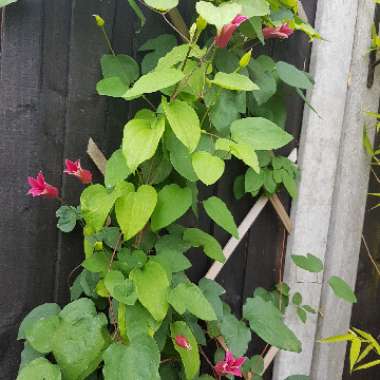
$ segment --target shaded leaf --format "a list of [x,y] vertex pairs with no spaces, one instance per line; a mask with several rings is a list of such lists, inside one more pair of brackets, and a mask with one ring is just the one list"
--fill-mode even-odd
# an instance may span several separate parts
[[202,202],[204,206],[206,212],[211,219],[229,233],[233,236],[238,239],[239,235],[237,227],[233,217],[231,213],[224,202],[218,197],[213,196]]
[[329,279],[328,283],[331,288],[336,296],[350,303],[356,303],[357,299],[353,291],[349,285],[342,279],[336,276],[334,276]]

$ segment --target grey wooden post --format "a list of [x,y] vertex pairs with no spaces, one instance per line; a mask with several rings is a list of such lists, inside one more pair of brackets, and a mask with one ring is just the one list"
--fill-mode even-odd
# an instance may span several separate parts
[[[308,99],[318,111],[322,118],[307,109],[304,115],[299,161],[301,176],[299,195],[292,208],[292,217],[294,224],[294,232],[288,243],[284,281],[295,291],[303,292],[304,301],[323,311],[324,317],[312,316],[304,326],[290,309],[286,317],[287,322],[303,343],[303,350],[301,354],[281,352],[276,360],[273,380],[283,380],[291,374],[309,375],[314,380],[328,380],[341,379],[344,363],[345,345],[323,345],[315,343],[316,339],[345,332],[348,328],[352,309],[350,305],[336,298],[326,283],[330,276],[337,275],[345,279],[351,286],[355,285],[369,174],[369,161],[362,147],[362,136],[365,119],[364,111],[377,111],[380,87],[378,75],[372,88],[367,90],[368,54],[375,5],[370,0],[319,0],[315,26],[326,40],[315,42],[312,52],[310,71],[317,82]],[[319,274],[311,274],[295,267],[289,260],[291,254],[305,254],[309,252],[315,254],[325,262],[325,271]]]

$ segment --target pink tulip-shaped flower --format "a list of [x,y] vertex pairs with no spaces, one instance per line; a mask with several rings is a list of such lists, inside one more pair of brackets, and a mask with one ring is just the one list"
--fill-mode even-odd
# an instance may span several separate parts
[[248,19],[246,16],[237,15],[229,24],[223,26],[223,27],[219,34],[216,36],[215,41],[216,46],[220,48],[225,48],[232,37],[237,28],[244,22]]
[[66,159],[65,162],[66,168],[64,171],[66,174],[75,176],[76,177],[84,184],[88,184],[92,182],[92,173],[88,170],[82,168],[79,159],[75,161],[73,161]]
[[191,346],[187,338],[179,335],[175,337],[175,341],[178,346],[185,349],[190,350],[191,348]]
[[238,377],[242,377],[241,367],[247,359],[244,357],[234,358],[232,352],[228,351],[227,350],[224,361],[219,361],[214,367],[215,372],[218,376],[227,375],[233,375]]
[[263,34],[265,39],[271,39],[275,38],[284,39],[288,39],[294,32],[293,28],[292,30],[286,23],[278,27],[267,27],[263,28]]
[[31,188],[29,190],[27,194],[29,195],[29,194],[35,197],[41,196],[49,198],[58,198],[59,194],[59,192],[57,188],[49,184],[45,181],[45,177],[41,171],[37,174],[37,178],[29,177],[28,178],[28,182]]

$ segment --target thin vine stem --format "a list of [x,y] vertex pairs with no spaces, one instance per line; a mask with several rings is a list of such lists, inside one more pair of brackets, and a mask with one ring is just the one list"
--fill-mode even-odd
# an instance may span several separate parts
[[362,239],[365,249],[370,261],[375,269],[379,277],[380,277],[380,269],[376,262],[376,261],[370,251],[369,247],[365,238],[363,234],[362,235]]

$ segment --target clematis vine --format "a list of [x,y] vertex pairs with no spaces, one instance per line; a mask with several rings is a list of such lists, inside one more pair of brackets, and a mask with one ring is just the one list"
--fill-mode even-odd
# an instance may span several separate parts
[[220,48],[225,48],[228,44],[228,43],[231,39],[234,33],[240,25],[248,19],[246,16],[238,15],[228,24],[223,26],[222,30],[220,32],[216,37],[215,40],[215,44]]
[[187,338],[179,335],[175,337],[175,341],[178,346],[185,349],[190,350],[191,348],[191,346]]
[[33,197],[38,197],[40,196],[50,198],[59,198],[59,192],[57,188],[49,184],[45,181],[45,177],[41,171],[37,174],[36,178],[34,178],[30,176],[28,178],[28,183],[30,186],[30,188],[27,194],[32,196]]
[[66,158],[65,162],[66,168],[64,171],[66,174],[75,176],[76,177],[84,184],[88,184],[92,182],[92,173],[88,170],[82,168],[79,159],[75,161],[72,161]]
[[263,34],[265,39],[272,39],[276,38],[281,39],[288,39],[294,32],[294,30],[289,27],[286,23],[276,27],[267,27],[263,28]]
[[215,373],[220,377],[224,375],[231,375],[239,377],[242,377],[241,367],[247,359],[244,357],[234,358],[234,357],[232,353],[233,352],[227,351],[225,355],[225,359],[223,361],[219,361],[214,367]]

